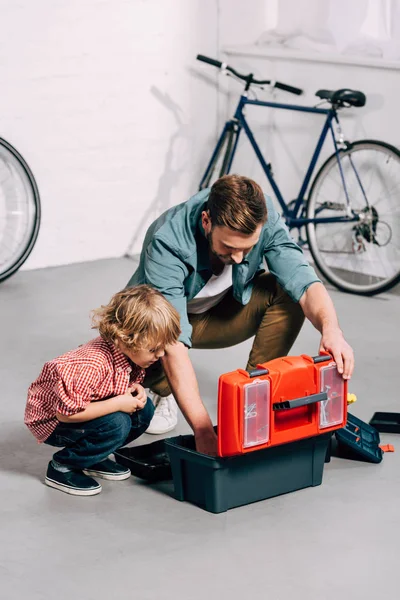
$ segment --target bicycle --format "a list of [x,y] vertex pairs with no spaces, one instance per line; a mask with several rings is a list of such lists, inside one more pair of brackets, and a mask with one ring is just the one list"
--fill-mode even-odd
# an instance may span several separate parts
[[[243,75],[225,63],[199,54],[196,58],[246,83],[233,117],[225,123],[200,184],[200,189],[208,188],[219,163],[218,178],[230,172],[241,132],[246,135],[282,209],[283,217],[289,229],[297,228],[299,232],[299,245],[307,244],[316,267],[329,283],[344,291],[362,295],[373,295],[390,289],[400,281],[400,207],[399,203],[400,177],[400,151],[393,146],[379,140],[360,140],[352,142],[345,139],[340,126],[338,111],[348,107],[363,107],[367,99],[362,91],[346,89],[317,91],[316,96],[329,107],[295,105],[249,98],[249,90],[254,86],[268,86],[297,95],[303,94],[301,89],[275,81],[255,79],[252,73]],[[264,157],[244,115],[244,108],[249,105],[318,114],[327,116],[296,199],[286,203],[274,178],[271,166]],[[328,133],[331,132],[334,152],[322,165],[312,181],[313,173]],[[301,229],[305,226],[307,240],[301,237]],[[333,126],[335,122],[337,129],[337,137]]]
[[37,240],[40,225],[41,213],[41,208],[38,188],[32,172],[26,162],[16,149],[4,139],[0,138],[0,283],[16,272],[28,258]]

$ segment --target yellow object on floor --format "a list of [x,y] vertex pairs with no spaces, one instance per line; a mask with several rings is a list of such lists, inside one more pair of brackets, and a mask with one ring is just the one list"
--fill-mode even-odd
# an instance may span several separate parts
[[356,395],[352,393],[348,393],[347,396],[347,403],[348,405],[353,403],[357,401],[357,397]]

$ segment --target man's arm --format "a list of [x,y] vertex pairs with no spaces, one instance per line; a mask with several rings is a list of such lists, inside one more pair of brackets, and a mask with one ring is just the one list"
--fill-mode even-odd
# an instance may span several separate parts
[[299,301],[305,315],[319,332],[322,336],[320,346],[320,351],[324,350],[330,353],[336,362],[339,373],[343,373],[344,379],[349,379],[353,373],[354,365],[354,357],[352,349],[345,339],[339,325],[335,309],[332,301],[326,289],[322,283],[316,282],[310,285],[303,294]]
[[166,353],[162,360],[163,366],[172,390],[174,396],[185,418],[193,430],[195,437],[197,451],[206,454],[213,455],[217,455],[217,438],[210,418],[200,396],[198,385],[194,370],[189,355],[188,349],[181,341],[166,348]]
[[191,337],[192,327],[189,322],[187,311],[187,303],[184,286],[184,281],[188,274],[188,268],[172,251],[165,240],[158,238],[146,250],[144,261],[144,281],[159,290],[164,296],[179,312],[182,332],[178,342],[168,347],[162,361],[162,363],[174,396],[185,418],[193,430],[195,437],[197,451],[215,456],[217,452],[217,440],[211,420],[202,402],[194,370],[189,355],[188,349],[191,345]]
[[299,302],[305,315],[322,335],[320,349],[331,353],[338,367],[339,372],[347,379],[351,377],[354,367],[354,358],[352,349],[346,342],[340,329],[333,304],[325,288],[318,278],[314,270],[307,262],[300,248],[291,237],[288,229],[278,214],[269,198],[267,197],[268,216],[266,242],[264,253],[270,272],[275,276],[280,284],[294,301]]
[[192,326],[190,325],[187,313],[187,302],[185,292],[184,283],[185,279],[188,275],[188,267],[174,254],[163,240],[157,239],[152,245],[146,249],[144,264],[144,278],[143,282],[157,289],[176,309],[180,316],[180,321],[181,333],[179,340],[187,346],[191,347],[191,340]]

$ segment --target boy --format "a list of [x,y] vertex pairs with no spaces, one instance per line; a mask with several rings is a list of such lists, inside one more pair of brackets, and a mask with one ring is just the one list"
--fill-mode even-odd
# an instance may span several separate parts
[[49,486],[73,495],[92,496],[101,492],[101,486],[92,476],[110,480],[121,480],[130,477],[130,471],[107,458],[116,449],[129,443],[145,432],[153,416],[154,408],[142,385],[146,369],[164,355],[164,348],[177,340],[180,334],[179,315],[169,302],[156,290],[145,284],[125,289],[114,295],[108,305],[93,311],[93,327],[99,330],[100,335],[82,346],[46,363],[37,379],[29,386],[25,417],[25,423],[39,442],[62,448],[54,454],[48,466],[45,483]]

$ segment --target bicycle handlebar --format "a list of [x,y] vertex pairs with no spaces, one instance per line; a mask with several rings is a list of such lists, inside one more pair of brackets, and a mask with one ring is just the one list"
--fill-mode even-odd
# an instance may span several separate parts
[[221,68],[223,63],[222,62],[199,54],[199,55],[196,56],[197,60],[202,61],[208,64],[210,64],[218,68]]
[[284,91],[297,95],[302,95],[303,91],[302,89],[292,86],[278,82],[275,82],[273,86]]
[[246,82],[246,91],[250,86],[252,84],[263,85],[263,84],[267,85],[272,84],[276,88],[297,95],[301,95],[303,92],[303,90],[299,88],[275,81],[276,82],[271,82],[271,80],[255,80],[252,73],[245,75],[238,72],[227,64],[200,54],[196,56],[197,60],[198,60],[206,63],[221,69],[222,68],[232,73],[237,77],[242,80]]

